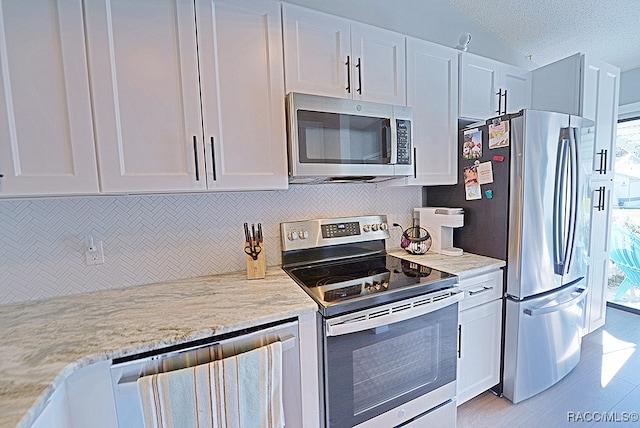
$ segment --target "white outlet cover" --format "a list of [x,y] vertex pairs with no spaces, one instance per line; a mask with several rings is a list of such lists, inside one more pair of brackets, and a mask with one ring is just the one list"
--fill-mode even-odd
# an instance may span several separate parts
[[103,245],[102,241],[96,241],[95,247],[91,248],[85,248],[85,254],[86,264],[89,265],[104,264],[105,262],[104,258]]

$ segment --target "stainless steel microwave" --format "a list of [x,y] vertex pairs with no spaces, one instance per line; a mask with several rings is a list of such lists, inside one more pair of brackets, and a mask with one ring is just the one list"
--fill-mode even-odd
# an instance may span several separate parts
[[347,181],[378,181],[414,174],[414,156],[412,138],[413,111],[411,107],[384,104],[296,93],[288,93],[286,101],[287,113],[289,183],[304,183],[328,181],[334,182]]

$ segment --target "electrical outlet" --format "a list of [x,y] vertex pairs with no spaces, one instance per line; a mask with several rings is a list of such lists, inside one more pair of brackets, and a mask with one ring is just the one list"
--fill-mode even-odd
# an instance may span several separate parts
[[103,264],[105,262],[104,258],[103,245],[102,241],[94,241],[92,236],[90,234],[85,241],[85,256],[86,264],[89,265]]

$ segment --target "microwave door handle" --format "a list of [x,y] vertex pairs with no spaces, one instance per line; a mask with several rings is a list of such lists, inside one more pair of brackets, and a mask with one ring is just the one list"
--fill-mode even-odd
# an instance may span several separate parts
[[396,133],[391,130],[392,126],[387,124],[382,127],[383,148],[382,161],[388,158],[390,164],[396,163],[397,158],[397,154],[394,148],[395,144],[392,144],[392,136]]

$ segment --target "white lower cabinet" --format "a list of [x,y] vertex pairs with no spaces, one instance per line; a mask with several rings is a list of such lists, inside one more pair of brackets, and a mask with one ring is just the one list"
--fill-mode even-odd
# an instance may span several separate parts
[[31,428],[67,428],[71,426],[68,408],[68,403],[65,385],[63,384],[57,387],[47,401],[43,410],[31,426]]
[[611,219],[611,205],[613,197],[613,181],[593,181],[591,185],[591,231],[589,245],[589,264],[587,270],[587,285],[588,291],[585,303],[583,335],[587,334],[601,327],[605,324],[608,276],[609,254]]
[[500,365],[502,322],[502,271],[498,270],[493,272],[466,279],[460,280],[460,288],[464,293],[464,299],[460,302],[458,341],[457,387],[456,401],[459,405],[478,395],[499,383],[500,379]]
[[115,410],[115,403],[112,392],[110,372],[111,361],[107,360],[83,367],[73,372],[56,387],[43,410],[31,426],[33,428],[73,428],[78,427],[109,428],[118,427]]

